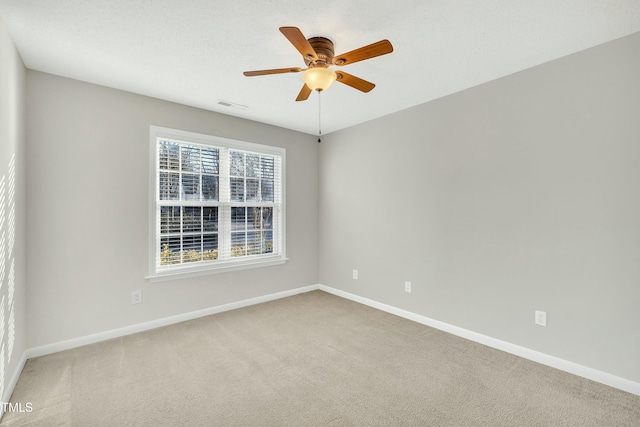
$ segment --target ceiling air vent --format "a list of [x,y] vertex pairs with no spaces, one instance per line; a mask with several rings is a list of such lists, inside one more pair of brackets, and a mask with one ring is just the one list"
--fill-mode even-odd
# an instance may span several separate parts
[[217,104],[225,107],[237,109],[241,110],[245,110],[248,108],[247,106],[219,99],[217,103]]

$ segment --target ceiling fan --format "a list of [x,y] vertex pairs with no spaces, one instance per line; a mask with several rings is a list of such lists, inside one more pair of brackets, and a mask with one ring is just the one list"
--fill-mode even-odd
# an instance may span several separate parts
[[314,37],[307,39],[297,27],[286,26],[279,29],[282,33],[302,55],[305,63],[308,67],[304,69],[298,67],[251,71],[244,72],[244,76],[257,76],[273,74],[292,73],[302,72],[302,77],[304,84],[295,101],[305,101],[313,90],[320,91],[326,90],[335,80],[366,93],[374,88],[375,84],[341,71],[333,71],[329,67],[333,65],[343,66],[390,53],[394,50],[392,44],[386,39],[354,50],[340,55],[334,55],[334,47],[332,41],[324,37]]

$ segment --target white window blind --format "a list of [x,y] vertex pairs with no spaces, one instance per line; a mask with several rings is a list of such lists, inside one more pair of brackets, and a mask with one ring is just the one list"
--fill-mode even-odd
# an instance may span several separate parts
[[153,173],[151,191],[151,247],[150,278],[172,277],[185,274],[254,267],[285,262],[284,241],[284,149],[151,126],[151,159]]

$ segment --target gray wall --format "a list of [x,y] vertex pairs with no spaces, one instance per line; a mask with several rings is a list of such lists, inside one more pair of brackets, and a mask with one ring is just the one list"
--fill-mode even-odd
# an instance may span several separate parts
[[[489,336],[635,381],[640,381],[640,103],[640,33],[324,137],[320,149],[320,283]],[[534,309],[548,312],[548,327],[534,325]],[[413,293],[404,293],[404,280],[413,281]],[[360,280],[350,278],[354,268],[359,270]]]
[[[34,347],[161,318],[317,283],[318,194],[318,146],[312,136],[249,121],[29,70],[27,74],[27,97],[28,231],[29,287],[28,291],[29,347]],[[149,124],[287,148],[287,254],[290,259],[285,265],[157,283],[147,283],[148,252]],[[130,305],[131,290],[142,289],[144,302],[139,305]]]
[[3,24],[0,20],[0,305],[0,399],[3,403],[9,401],[9,383],[21,360],[27,345],[26,319],[25,228],[25,68]]

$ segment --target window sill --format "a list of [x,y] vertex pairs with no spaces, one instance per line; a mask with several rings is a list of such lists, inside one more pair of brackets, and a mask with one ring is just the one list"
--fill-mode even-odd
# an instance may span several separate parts
[[258,261],[254,260],[247,262],[235,262],[222,265],[202,267],[198,268],[180,269],[170,270],[146,276],[145,279],[152,283],[155,282],[169,281],[221,273],[244,270],[262,267],[274,266],[284,264],[289,258],[278,257]]

